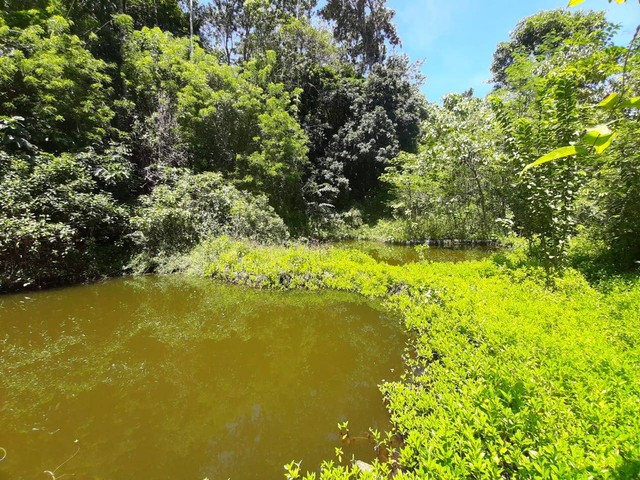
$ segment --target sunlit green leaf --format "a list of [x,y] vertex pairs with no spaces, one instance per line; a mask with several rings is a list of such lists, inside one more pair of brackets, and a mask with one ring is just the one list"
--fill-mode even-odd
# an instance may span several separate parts
[[611,136],[612,132],[601,133],[595,129],[589,129],[583,136],[582,140],[586,145],[590,146],[594,146],[598,145],[599,140]]
[[608,109],[613,109],[619,102],[618,97],[619,99],[619,94],[615,92],[614,92],[610,94],[596,106],[603,108]]
[[640,108],[640,97],[633,97],[629,99],[623,102],[622,102],[621,106],[624,108]]
[[586,145],[594,147],[596,153],[600,154],[609,147],[615,135],[607,125],[601,124],[587,130],[587,131],[583,137],[583,141]]
[[616,107],[629,108],[640,108],[640,97],[633,97],[629,99],[622,101],[619,94],[614,92],[609,95],[601,102],[596,106],[607,109],[612,109]]
[[609,135],[612,133],[611,129],[605,124],[600,124],[595,126],[588,129],[583,138],[587,143],[592,138],[596,138],[600,136]]
[[[569,7],[573,7],[578,5],[584,2],[584,0],[570,0],[568,4]],[[626,0],[616,0],[616,3],[621,4],[626,3]],[[611,0],[609,0],[609,3],[611,3]]]
[[581,153],[584,153],[584,149],[578,146],[565,146],[552,151],[542,156],[535,161],[529,164],[522,170],[521,175],[525,173],[528,170],[548,162],[564,158]]
[[594,148],[597,154],[601,154],[602,153],[610,146],[612,142],[615,137],[615,133],[612,133],[610,136],[606,137],[600,137],[596,145],[594,145]]

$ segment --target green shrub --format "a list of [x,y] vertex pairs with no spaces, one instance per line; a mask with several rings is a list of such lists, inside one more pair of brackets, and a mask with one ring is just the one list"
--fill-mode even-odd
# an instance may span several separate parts
[[140,202],[137,214],[132,221],[136,230],[133,235],[134,240],[142,254],[135,262],[142,268],[148,268],[159,263],[158,259],[185,252],[204,239],[221,235],[246,238],[267,243],[283,241],[288,237],[288,231],[282,220],[276,215],[264,196],[256,196],[239,190],[225,181],[219,173],[204,173],[198,175],[184,174],[171,184],[158,185],[150,195],[140,197]]
[[310,223],[310,235],[314,238],[333,241],[357,238],[365,226],[363,223],[363,216],[361,211],[355,207],[345,212],[339,212],[331,210],[312,217]]
[[98,168],[99,158],[82,155],[75,156],[64,154],[60,156],[40,155],[33,158],[13,157],[0,153],[0,192],[0,291],[28,287],[34,287],[80,280],[117,272],[126,252],[126,244],[121,240],[128,229],[128,212],[115,201],[111,193],[102,189],[94,175],[102,169]]

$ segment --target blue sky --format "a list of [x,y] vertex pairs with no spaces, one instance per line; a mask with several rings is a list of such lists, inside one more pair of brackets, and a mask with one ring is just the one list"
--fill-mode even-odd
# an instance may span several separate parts
[[[428,78],[422,90],[430,101],[438,101],[445,93],[460,92],[472,87],[477,95],[482,96],[490,91],[490,86],[485,83],[490,76],[489,69],[496,45],[501,41],[505,41],[519,20],[538,11],[564,7],[568,0],[388,0],[387,5],[396,11],[395,22],[403,43],[402,51],[408,54],[413,61],[425,60],[421,70]],[[627,44],[640,21],[640,5],[634,0],[624,5],[610,4],[605,0],[585,0],[584,8],[601,8],[608,12],[608,19],[623,26],[616,39],[616,43]]]

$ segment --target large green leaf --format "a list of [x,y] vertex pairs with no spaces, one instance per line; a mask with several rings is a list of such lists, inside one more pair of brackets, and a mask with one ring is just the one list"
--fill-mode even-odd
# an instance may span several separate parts
[[640,97],[633,97],[623,101],[619,94],[614,92],[610,94],[596,106],[607,109],[613,109],[617,107],[628,108],[640,108]]
[[[568,4],[569,7],[573,7],[578,5],[584,2],[584,0],[570,0]],[[626,0],[616,0],[616,3],[621,4],[626,3]],[[611,3],[611,0],[609,0],[609,3]]]
[[611,109],[615,108],[620,101],[619,98],[619,94],[615,92],[614,92],[610,94],[596,106],[607,109]]
[[622,102],[621,106],[624,108],[640,108],[640,97],[633,97],[629,99]]
[[587,131],[583,137],[583,142],[587,145],[593,147],[596,153],[600,154],[609,147],[615,135],[606,124],[601,124],[587,130]]
[[524,174],[528,170],[532,168],[536,167],[545,163],[578,154],[585,153],[586,151],[585,147],[575,146],[565,146],[554,150],[542,156],[535,161],[525,166],[520,175]]

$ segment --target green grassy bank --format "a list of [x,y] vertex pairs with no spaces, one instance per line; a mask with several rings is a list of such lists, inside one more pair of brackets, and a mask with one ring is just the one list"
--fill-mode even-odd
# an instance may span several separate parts
[[[349,291],[384,299],[385,303],[402,314],[406,327],[413,335],[403,380],[380,385],[399,442],[377,438],[379,452],[387,452],[372,472],[361,472],[346,460],[325,462],[318,478],[376,478],[382,474],[395,473],[404,478],[571,479],[605,478],[628,479],[640,477],[640,279],[613,279],[595,289],[580,274],[570,271],[556,281],[555,288],[547,289],[542,273],[533,267],[515,267],[505,257],[457,264],[418,263],[396,267],[379,263],[361,252],[303,247],[263,247],[222,238],[201,245],[179,264],[166,266],[258,288],[326,288]],[[287,470],[287,478],[300,478],[299,470],[293,463]]]

